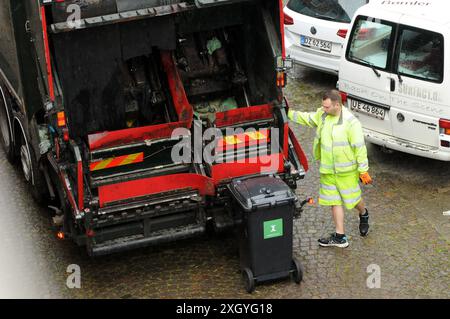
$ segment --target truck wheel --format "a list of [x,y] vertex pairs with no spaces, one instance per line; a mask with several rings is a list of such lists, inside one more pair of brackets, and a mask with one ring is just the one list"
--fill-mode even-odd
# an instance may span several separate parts
[[245,284],[246,291],[249,293],[252,293],[255,289],[255,282],[252,271],[248,268],[244,268],[244,269],[242,272],[243,277]]
[[293,272],[292,274],[294,282],[297,284],[300,284],[303,278],[303,269],[299,261],[295,258],[293,258],[292,262]]
[[11,120],[12,110],[10,106],[7,101],[5,93],[0,85],[0,132],[1,136],[0,140],[3,148],[5,152],[7,158],[10,163],[14,163],[16,158],[15,153],[14,145],[12,136],[12,122]]
[[26,181],[29,186],[32,195],[35,200],[38,204],[44,204],[48,198],[48,194],[47,185],[44,177],[38,166],[39,164],[37,157],[35,155],[32,145],[29,144],[29,140],[24,130],[23,123],[19,118],[16,124],[20,126],[20,132],[21,130],[20,139],[20,149],[19,149],[21,168]]

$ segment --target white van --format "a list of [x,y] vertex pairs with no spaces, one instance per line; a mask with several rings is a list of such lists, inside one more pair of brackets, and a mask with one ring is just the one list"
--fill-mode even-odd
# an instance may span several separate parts
[[364,128],[366,140],[387,148],[439,160],[450,161],[450,0],[411,0],[407,1],[381,0],[371,2],[358,10],[353,18],[351,31],[347,37],[341,61],[338,86],[340,90],[347,99],[348,106],[360,120]]

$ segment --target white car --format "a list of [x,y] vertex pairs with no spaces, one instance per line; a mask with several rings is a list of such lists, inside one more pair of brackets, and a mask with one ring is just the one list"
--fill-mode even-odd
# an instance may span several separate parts
[[338,74],[340,59],[345,38],[352,19],[354,14],[358,8],[369,2],[368,0],[289,0],[284,9],[285,39],[286,54],[290,56],[296,63],[332,74]]

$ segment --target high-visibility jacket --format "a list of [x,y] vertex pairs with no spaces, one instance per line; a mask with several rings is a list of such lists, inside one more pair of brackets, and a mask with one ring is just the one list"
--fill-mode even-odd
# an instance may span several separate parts
[[339,174],[359,171],[360,173],[367,172],[369,168],[366,147],[362,127],[358,119],[347,109],[343,107],[340,117],[326,114],[321,107],[315,112],[302,112],[290,110],[288,114],[289,119],[299,124],[317,128],[314,143],[314,158],[320,161],[320,174]]

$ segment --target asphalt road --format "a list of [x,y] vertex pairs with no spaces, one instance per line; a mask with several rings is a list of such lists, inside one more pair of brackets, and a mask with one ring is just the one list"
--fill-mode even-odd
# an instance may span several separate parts
[[[0,150],[0,298],[276,298],[329,298],[356,297],[449,298],[450,274],[449,264],[450,218],[442,213],[450,210],[450,164],[399,153],[386,154],[369,144],[370,171],[375,181],[373,186],[364,188],[364,195],[371,213],[372,232],[364,240],[358,235],[356,213],[346,214],[347,233],[350,238],[350,247],[346,249],[325,249],[317,247],[317,238],[334,230],[328,210],[314,206],[307,208],[301,218],[295,221],[294,252],[305,268],[304,280],[299,287],[287,279],[259,286],[254,294],[248,295],[244,290],[238,268],[237,244],[232,235],[210,236],[93,259],[88,258],[83,249],[77,248],[71,241],[57,241],[51,231],[47,209],[36,205],[28,192],[19,170],[11,166]],[[322,91],[335,86],[336,78],[317,72],[297,68],[291,75],[286,93],[293,108],[312,111],[319,107]],[[299,196],[318,196],[318,165],[311,161],[313,130],[292,126],[310,159],[311,169],[297,191]],[[72,264],[79,265],[81,272],[81,288],[69,289],[66,284],[69,274],[66,269]],[[369,289],[367,285],[368,271],[373,264],[381,270],[380,288]]]

